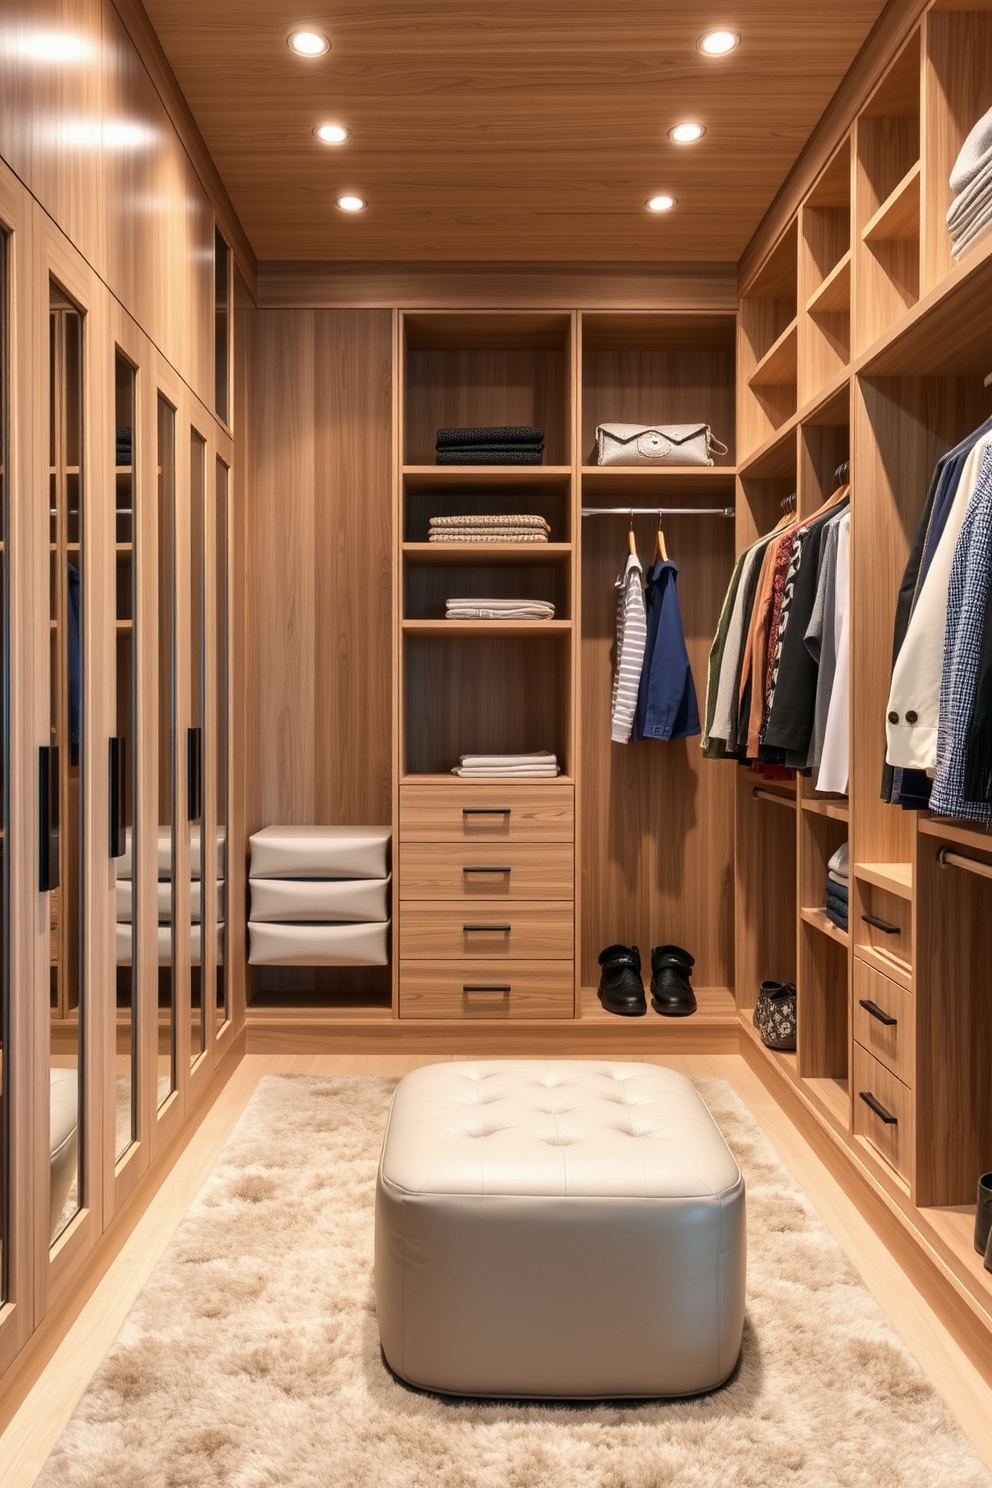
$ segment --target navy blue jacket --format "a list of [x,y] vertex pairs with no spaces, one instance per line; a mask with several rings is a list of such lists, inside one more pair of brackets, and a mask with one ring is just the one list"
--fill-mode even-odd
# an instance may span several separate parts
[[695,689],[683,632],[676,583],[678,568],[672,561],[658,561],[647,570],[646,580],[647,640],[632,738],[670,740],[699,735],[701,731]]

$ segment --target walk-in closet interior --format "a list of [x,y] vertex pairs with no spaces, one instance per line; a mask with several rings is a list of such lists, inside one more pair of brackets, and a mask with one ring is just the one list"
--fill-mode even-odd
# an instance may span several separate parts
[[[992,9],[986,0],[843,0],[822,12],[768,0],[749,7],[579,7],[580,46],[548,6],[476,17],[479,65],[470,78],[455,6],[296,9],[223,0],[11,0],[0,27],[0,1434],[244,1060],[254,1055],[623,1060],[732,1056],[743,1062],[889,1251],[959,1349],[992,1386],[992,1260],[976,1248],[976,1193],[992,1157],[992,455]],[[625,1017],[602,989],[629,949],[673,951],[689,1002]],[[776,1037],[762,1017],[771,986],[785,1012]],[[633,101],[654,94],[651,139]]]

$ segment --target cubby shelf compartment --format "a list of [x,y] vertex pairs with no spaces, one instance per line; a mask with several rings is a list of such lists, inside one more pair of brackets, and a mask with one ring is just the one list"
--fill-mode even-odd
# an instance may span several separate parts
[[802,810],[815,815],[819,815],[843,822],[849,822],[849,802],[844,799],[819,799],[811,798],[802,800],[801,804]]
[[797,360],[798,330],[797,321],[793,319],[756,365],[748,380],[750,388],[792,386],[797,382]]
[[800,909],[800,916],[803,921],[840,945],[846,948],[850,942],[850,934],[834,924],[828,917],[824,909],[815,907]]
[[807,312],[816,315],[846,311],[850,311],[851,295],[851,253],[848,249],[807,300]]
[[799,1084],[797,1056],[795,1052],[770,1049],[762,1041],[754,1025],[751,1011],[740,1011],[739,1016],[739,1027],[741,1034],[761,1052],[772,1064],[777,1065],[792,1083]]
[[850,1092],[847,1080],[830,1077],[815,1077],[803,1076],[800,1083],[812,1100],[845,1132],[850,1130]]
[[920,220],[920,163],[917,159],[862,229],[863,240],[867,243],[914,240],[919,238]]
[[859,879],[906,900],[912,900],[912,865],[908,863],[862,863],[854,865],[853,874]]
[[[698,1011],[686,1019],[679,1020],[683,1027],[717,1026],[737,1028],[738,1014],[734,994],[730,989],[721,987],[694,987]],[[581,1017],[583,1021],[608,1026],[624,1023],[648,1033],[660,1024],[671,1026],[671,1020],[660,1017],[649,1007],[646,1017],[637,1020],[620,1018],[603,1007],[595,987],[587,986],[582,988]]]
[[403,633],[408,636],[441,637],[463,637],[489,634],[500,637],[526,637],[569,632],[572,627],[571,620],[530,620],[524,621],[480,620],[464,621],[440,619],[406,620],[401,622]]

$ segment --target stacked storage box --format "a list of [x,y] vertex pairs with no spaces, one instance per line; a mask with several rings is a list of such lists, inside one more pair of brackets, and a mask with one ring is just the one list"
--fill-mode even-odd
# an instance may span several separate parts
[[250,963],[254,965],[294,966],[368,966],[388,964],[390,828],[384,827],[268,826],[250,837]]
[[[160,965],[168,965],[172,959],[172,893],[171,870],[172,848],[171,828],[159,826],[157,843],[158,960]],[[116,860],[117,870],[117,965],[130,965],[132,960],[132,920],[133,912],[132,835],[130,827],[126,833],[125,853]],[[190,959],[192,965],[199,965],[201,957],[201,838],[199,825],[193,824],[190,837]],[[217,961],[222,963],[225,913],[225,833],[223,828],[217,828]]]

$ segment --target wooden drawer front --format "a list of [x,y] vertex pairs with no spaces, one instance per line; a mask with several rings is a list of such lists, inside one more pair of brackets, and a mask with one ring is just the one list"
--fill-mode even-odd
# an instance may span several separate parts
[[876,970],[855,958],[854,965],[854,1036],[858,1043],[867,1050],[904,1084],[911,1087],[914,1082],[915,1009],[912,994]]
[[861,887],[863,904],[862,917],[858,929],[858,943],[872,946],[877,951],[891,958],[906,970],[912,969],[911,904],[909,900],[885,891],[874,885],[862,882]]
[[518,903],[484,900],[467,903],[404,901],[400,908],[400,959],[499,961],[514,959],[541,960],[574,960],[574,921],[572,904],[560,901]]
[[407,1018],[499,1019],[512,1018],[571,1018],[573,1014],[574,962],[505,960],[493,962],[473,961],[436,963],[403,960],[400,966],[399,1016]]
[[483,784],[453,780],[451,785],[405,785],[400,788],[400,842],[458,841],[483,844],[516,841],[547,841],[570,842],[574,839],[574,789],[567,785],[525,785],[518,782]]
[[400,853],[400,892],[402,900],[463,899],[473,902],[482,899],[572,900],[574,896],[574,849],[572,843],[494,844],[402,843]]
[[914,1114],[912,1091],[855,1041],[854,1047],[854,1131],[865,1138],[906,1182],[911,1182],[912,1131]]

